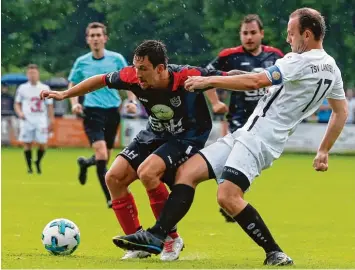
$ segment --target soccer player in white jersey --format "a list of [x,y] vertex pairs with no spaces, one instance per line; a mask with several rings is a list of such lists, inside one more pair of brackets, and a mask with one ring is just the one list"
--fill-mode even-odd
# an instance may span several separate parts
[[287,42],[291,45],[292,51],[262,73],[249,74],[226,77],[213,76],[204,78],[200,77],[190,77],[185,83],[185,88],[190,91],[212,87],[235,90],[242,89],[246,91],[271,86],[268,92],[260,101],[244,127],[222,138],[215,143],[202,150],[182,165],[178,170],[174,186],[159,218],[154,226],[145,232],[120,237],[118,244],[121,248],[140,249],[156,254],[161,251],[163,240],[171,228],[181,220],[188,211],[192,203],[196,187],[200,182],[216,177],[218,184],[218,190],[217,199],[219,204],[266,253],[265,265],[293,265],[293,260],[285,254],[276,242],[258,212],[243,197],[255,178],[260,175],[261,171],[271,166],[273,161],[279,157],[283,151],[285,143],[301,121],[314,113],[322,103],[323,99],[327,98],[333,111],[325,134],[314,160],[313,166],[316,171],[326,171],[328,167],[328,154],[343,128],[347,118],[347,105],[340,71],[333,58],[324,51],[322,44],[325,33],[325,24],[324,19],[318,11],[308,8],[302,8],[297,10],[290,15],[287,31]]
[[41,91],[44,89],[50,90],[49,86],[44,84],[39,81],[39,71],[38,66],[34,64],[30,64],[27,68],[27,72],[28,82],[20,85],[17,90],[14,107],[16,113],[20,120],[20,129],[19,140],[24,144],[24,153],[28,169],[28,173],[33,174],[32,163],[32,142],[38,142],[37,158],[35,162],[37,173],[41,175],[41,161],[45,152],[48,139],[48,134],[52,129],[52,124],[54,121],[54,117],[53,100],[41,100],[39,96]]

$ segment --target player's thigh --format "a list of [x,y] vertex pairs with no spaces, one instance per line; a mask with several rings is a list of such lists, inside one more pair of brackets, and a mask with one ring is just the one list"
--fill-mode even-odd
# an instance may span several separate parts
[[105,121],[104,136],[105,141],[106,143],[107,149],[111,149],[113,148],[117,133],[118,127],[120,123],[120,114],[118,110],[118,108],[114,108],[108,110]]
[[210,145],[199,151],[199,153],[206,163],[210,172],[210,177],[218,179],[222,175],[223,169],[228,158],[232,150],[234,142],[233,136],[230,133],[225,136],[219,139],[214,143]]
[[18,140],[24,143],[30,143],[34,141],[35,141],[36,135],[36,127],[32,124],[26,121],[21,120],[20,125],[20,130]]
[[186,161],[190,157],[194,154],[198,152],[197,147],[193,144],[187,141],[183,140],[171,139],[159,147],[154,151],[152,155],[157,162],[155,167],[156,171],[161,177],[162,181],[166,183],[170,188],[174,184],[175,180],[175,176],[177,171],[177,168]]
[[227,160],[221,176],[218,182],[220,184],[227,180],[237,185],[244,192],[248,190],[250,186],[254,179],[260,175],[262,170],[264,166],[264,161],[262,157],[261,149],[259,155],[256,155],[256,153],[252,153],[250,149],[242,143],[238,141],[235,142],[233,149],[229,156]]
[[204,181],[209,179],[214,178],[214,173],[212,169],[203,157],[198,153],[191,157],[185,162],[177,168],[177,170],[174,184],[183,184],[191,186],[195,188],[198,184]]
[[49,134],[48,133],[48,127],[46,126],[37,126],[35,130],[35,140],[38,144],[42,145],[46,145],[48,141]]
[[134,170],[136,173],[138,169],[138,168],[142,163],[151,153],[151,145],[142,143],[138,140],[140,139],[135,138],[130,144],[121,151],[118,155],[127,160],[127,161]]
[[105,177],[107,185],[110,189],[116,186],[122,186],[126,187],[128,186],[138,178],[137,175],[136,171],[131,165],[128,161],[127,159],[120,155],[118,155],[113,162],[110,167]]
[[85,132],[88,138],[90,145],[97,141],[104,141],[105,139],[104,133],[105,123],[105,115],[101,112],[103,112],[102,109],[96,108],[85,108],[84,111],[85,115],[83,123]]

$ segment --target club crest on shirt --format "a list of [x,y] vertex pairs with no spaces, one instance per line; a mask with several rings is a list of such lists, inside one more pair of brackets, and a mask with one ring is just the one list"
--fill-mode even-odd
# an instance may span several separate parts
[[172,106],[177,107],[179,107],[181,105],[181,101],[180,96],[176,96],[178,97],[174,97],[170,99],[170,101],[172,105]]

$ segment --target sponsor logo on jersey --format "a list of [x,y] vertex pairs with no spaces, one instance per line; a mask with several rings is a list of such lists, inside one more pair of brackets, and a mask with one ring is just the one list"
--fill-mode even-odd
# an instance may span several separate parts
[[146,102],[147,104],[148,100],[148,99],[143,98],[139,97],[138,99],[143,102]]
[[181,105],[181,101],[180,96],[176,96],[178,97],[174,97],[170,99],[170,101],[172,105],[172,106],[177,107],[179,107]]

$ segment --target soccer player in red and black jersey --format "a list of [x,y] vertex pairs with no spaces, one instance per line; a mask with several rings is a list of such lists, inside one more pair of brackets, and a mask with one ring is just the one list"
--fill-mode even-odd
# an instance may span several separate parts
[[[175,174],[177,167],[204,147],[212,127],[212,123],[204,95],[200,92],[190,93],[184,89],[184,83],[188,76],[200,75],[204,76],[217,75],[228,75],[224,72],[195,67],[168,64],[167,52],[164,44],[154,40],[148,40],[139,45],[134,52],[133,66],[123,68],[119,71],[92,77],[63,92],[45,91],[41,92],[41,98],[53,98],[57,100],[79,96],[106,86],[116,89],[128,89],[136,95],[128,94],[131,101],[128,105],[132,113],[136,108],[136,96],[144,106],[149,116],[147,127],[138,134],[131,144],[126,147],[116,158],[106,175],[106,183],[110,192],[112,201],[112,207],[123,230],[127,234],[131,234],[141,229],[136,205],[133,197],[127,187],[138,178],[143,182],[148,194],[151,207],[157,219],[169,195],[164,183],[170,186],[174,184]],[[166,239],[164,250],[161,257],[162,260],[176,260],[184,245],[175,228]],[[140,251],[130,251],[125,258],[145,257],[150,254]],[[223,110],[224,104],[216,104]]]
[[[260,72],[264,69],[273,66],[277,59],[281,58],[285,55],[278,49],[270,46],[265,46],[261,44],[264,35],[263,24],[259,16],[255,14],[249,14],[242,19],[240,26],[240,35],[241,45],[236,47],[224,49],[219,54],[207,67],[208,69],[227,71],[236,69],[248,72]],[[256,106],[260,98],[264,95],[266,90],[265,88],[261,88],[261,89],[250,91],[231,92],[229,108],[229,111],[226,117],[228,122],[230,132],[233,132],[242,127],[246,122]],[[226,222],[236,222],[231,218],[221,208],[220,210],[221,214],[225,217]]]

